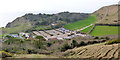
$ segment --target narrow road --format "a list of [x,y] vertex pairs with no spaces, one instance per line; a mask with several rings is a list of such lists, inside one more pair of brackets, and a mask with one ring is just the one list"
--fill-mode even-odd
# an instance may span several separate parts
[[80,29],[77,29],[77,31],[80,31],[85,29],[93,25],[94,24],[91,24],[87,26]]

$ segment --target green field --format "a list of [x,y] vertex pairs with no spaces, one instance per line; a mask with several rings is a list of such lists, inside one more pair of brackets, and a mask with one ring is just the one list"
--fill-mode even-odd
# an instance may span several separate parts
[[85,29],[80,31],[81,32],[88,33],[91,29],[93,26],[93,25]]
[[[112,26],[96,26],[92,32],[89,34],[93,36],[98,36],[111,35],[117,35],[118,33],[118,27]],[[119,26],[119,28],[120,28],[120,27]]]
[[91,24],[95,23],[97,20],[98,19],[94,16],[90,16],[90,17],[84,20],[82,20],[72,23],[66,25],[63,27],[71,30],[75,30],[80,29]]

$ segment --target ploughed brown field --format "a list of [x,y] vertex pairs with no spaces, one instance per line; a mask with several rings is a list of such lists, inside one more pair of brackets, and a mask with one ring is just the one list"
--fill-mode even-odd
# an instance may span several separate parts
[[103,45],[105,44],[103,43],[99,44],[95,44],[82,47],[76,48],[69,50],[66,51],[66,53],[65,51],[63,55],[69,58],[118,58],[118,53],[119,55],[118,51],[120,50],[120,47],[118,47],[118,44],[107,45]]

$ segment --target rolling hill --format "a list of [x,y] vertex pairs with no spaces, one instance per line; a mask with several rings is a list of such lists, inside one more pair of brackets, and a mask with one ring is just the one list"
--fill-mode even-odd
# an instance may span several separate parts
[[[3,33],[11,33],[24,31],[31,30],[39,30],[43,29],[41,30],[48,28],[57,28],[62,26],[68,23],[74,22],[88,18],[89,14],[87,13],[77,13],[63,12],[59,12],[61,13],[53,14],[44,14],[38,13],[40,14],[34,14],[30,13],[23,15],[25,16],[18,17],[13,21],[8,23],[6,26],[6,28],[3,28]],[[55,26],[52,25],[53,23],[54,25]]]
[[95,16],[96,14],[96,18],[97,17],[99,21],[96,23],[101,24],[120,24],[117,22],[120,22],[120,20],[118,18],[118,12],[119,14],[118,8],[120,5],[109,5],[111,6],[106,6],[101,8],[93,13]]

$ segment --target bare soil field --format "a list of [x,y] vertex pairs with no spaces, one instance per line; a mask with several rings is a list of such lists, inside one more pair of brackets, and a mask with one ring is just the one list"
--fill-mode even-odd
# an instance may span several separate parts
[[69,58],[118,58],[119,54],[118,56],[118,53],[120,49],[119,45],[118,47],[119,44],[105,45],[103,44],[105,43],[101,43],[99,44],[95,44],[81,47],[72,49],[70,50],[65,51],[63,55]]

